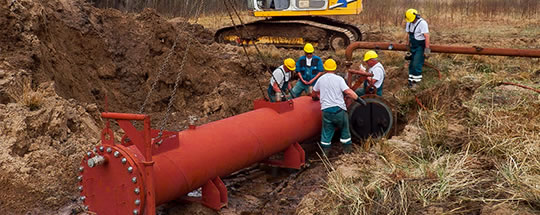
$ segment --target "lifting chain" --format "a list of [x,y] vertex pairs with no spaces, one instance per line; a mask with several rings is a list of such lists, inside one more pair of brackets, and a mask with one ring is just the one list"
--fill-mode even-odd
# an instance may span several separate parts
[[177,44],[177,40],[178,40],[180,34],[178,33],[177,33],[173,44],[169,52],[160,68],[160,69],[154,81],[151,86],[150,90],[147,95],[144,101],[139,110],[139,114],[142,114],[144,111],[145,106],[147,103],[161,75],[165,69],[166,65],[167,65],[170,58],[174,52],[175,48]]
[[[159,138],[163,135],[163,130],[168,120],[169,114],[172,107],[174,101],[182,72],[188,56],[191,43],[190,40],[195,38],[191,37],[187,38],[186,46],[180,67],[179,68],[176,78],[175,83],[167,108],[165,115],[160,124],[160,129],[158,137]],[[195,15],[195,20],[194,24],[198,23],[200,13],[202,9],[204,1],[201,1]],[[184,26],[187,26],[187,22],[186,25]],[[159,144],[161,143],[160,141]]]
[[[259,59],[260,59],[264,66],[266,71],[271,74],[273,80],[277,83],[279,83],[276,79],[273,74],[274,73],[269,70],[269,68],[268,64],[265,58],[255,42],[253,42],[254,47],[256,50],[258,54]],[[227,6],[227,2],[229,6],[227,8],[229,11],[229,7],[232,8],[233,11],[236,16],[239,20],[240,24],[242,25],[244,29],[248,29],[247,28],[245,24],[242,20],[237,10],[234,6],[232,2],[229,0],[223,0]],[[230,16],[232,22],[235,27],[235,30],[239,33],[240,33],[234,24],[234,21],[232,16]],[[287,88],[286,87],[287,94],[288,92],[291,96],[293,96],[291,91]],[[254,38],[250,33],[246,30],[249,38]],[[285,97],[288,99],[289,101],[289,97]],[[229,13],[230,15],[230,10]]]
[[[227,12],[235,30],[238,32],[240,32],[238,29],[236,24],[231,13],[229,6],[225,0],[223,0],[224,4],[227,9]],[[251,71],[254,71],[254,68],[253,63],[248,53],[244,43],[241,43],[242,48],[245,55],[247,57],[248,61]],[[266,98],[266,95],[260,82],[257,78],[257,76],[254,77],[261,91],[261,93],[264,99],[268,101],[269,99]],[[254,73],[257,74],[259,73]]]

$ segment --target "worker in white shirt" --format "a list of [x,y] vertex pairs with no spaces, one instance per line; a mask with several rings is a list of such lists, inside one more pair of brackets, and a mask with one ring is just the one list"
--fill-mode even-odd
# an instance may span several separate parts
[[407,39],[407,43],[406,45],[410,47],[410,55],[409,74],[408,85],[410,88],[413,87],[422,80],[422,68],[426,57],[427,57],[431,54],[430,43],[429,29],[428,24],[420,15],[417,10],[413,9],[408,9],[405,14],[405,18],[407,23],[405,29],[408,34]]
[[324,69],[327,73],[320,77],[313,88],[313,94],[312,96],[321,98],[320,99],[322,114],[322,122],[321,141],[320,143],[324,153],[328,155],[331,145],[331,141],[336,128],[340,131],[340,141],[343,145],[343,149],[345,153],[350,153],[352,150],[352,144],[348,118],[347,110],[344,98],[344,94],[363,105],[367,103],[348,87],[345,81],[342,77],[335,74],[335,70],[337,69],[337,63],[332,59],[327,59],[324,64]]
[[364,87],[358,88],[355,92],[357,95],[362,96],[368,92],[382,96],[384,79],[385,77],[385,70],[382,64],[378,60],[378,55],[375,51],[371,51],[365,52],[363,61],[367,64],[368,68],[367,74],[365,70],[362,65],[361,70],[357,70],[349,69],[348,71],[354,74],[358,74],[367,76],[366,81],[364,81]]
[[269,98],[271,102],[279,102],[286,98],[285,92],[291,92],[292,86],[290,83],[291,73],[295,71],[296,67],[296,62],[292,58],[284,59],[284,64],[274,70],[270,79],[270,83],[267,91]]

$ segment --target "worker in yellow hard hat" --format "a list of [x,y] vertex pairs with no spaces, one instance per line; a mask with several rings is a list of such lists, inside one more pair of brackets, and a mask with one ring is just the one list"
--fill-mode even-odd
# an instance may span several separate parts
[[361,68],[358,70],[349,69],[348,71],[354,74],[359,74],[367,77],[363,87],[358,88],[355,92],[360,96],[364,95],[367,92],[371,94],[376,94],[382,97],[382,93],[385,75],[385,70],[383,66],[378,59],[378,55],[375,51],[371,50],[364,54],[363,60],[367,65],[367,73],[365,68],[361,64]]
[[413,9],[408,9],[405,14],[406,25],[406,29],[405,29],[408,34],[407,39],[407,45],[410,49],[410,56],[409,73],[408,85],[411,89],[413,87],[422,80],[422,69],[426,56],[427,58],[431,54],[430,43],[429,29],[428,24],[420,15],[417,10]]
[[300,57],[296,63],[297,70],[296,71],[298,75],[299,79],[296,84],[292,90],[293,97],[301,96],[302,92],[306,92],[306,94],[311,94],[312,88],[315,84],[318,78],[322,75],[323,69],[323,64],[322,59],[314,54],[314,46],[310,43],[305,43],[304,49],[305,55]]
[[336,128],[340,131],[340,141],[343,145],[344,152],[348,153],[348,152],[352,151],[352,145],[346,104],[345,105],[344,94],[350,97],[363,105],[367,103],[352,90],[348,86],[343,78],[334,73],[338,66],[333,59],[329,59],[324,62],[324,70],[327,72],[319,78],[313,89],[313,97],[315,98],[319,97],[320,99],[322,114],[322,124],[321,139],[320,143],[324,153],[328,155],[331,145],[331,141]]
[[288,58],[284,60],[284,64],[280,66],[273,71],[272,75],[268,89],[268,95],[271,102],[280,101],[284,100],[286,95],[285,93],[290,91],[292,87],[290,83],[291,73],[296,70],[296,62],[292,58]]

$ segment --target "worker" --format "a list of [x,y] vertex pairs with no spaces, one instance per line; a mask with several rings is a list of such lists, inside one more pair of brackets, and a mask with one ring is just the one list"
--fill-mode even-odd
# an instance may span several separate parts
[[268,95],[271,102],[281,101],[285,98],[286,92],[290,92],[291,88],[290,80],[291,76],[291,72],[293,72],[296,70],[296,66],[295,62],[292,58],[288,58],[284,60],[284,64],[280,66],[273,71],[272,76],[270,80],[270,84],[268,88]]
[[364,56],[363,61],[367,64],[368,68],[368,72],[361,66],[360,70],[356,70],[350,69],[349,72],[356,74],[367,76],[366,80],[364,82],[364,87],[361,87],[356,90],[355,93],[360,96],[366,94],[366,92],[375,93],[379,96],[382,96],[383,86],[385,75],[385,70],[382,64],[378,60],[378,54],[372,50],[365,53]]
[[409,71],[408,88],[414,88],[422,79],[422,68],[424,63],[425,57],[429,57],[431,53],[430,44],[430,40],[428,24],[420,15],[417,10],[413,9],[408,9],[405,14],[406,24],[406,29],[405,29],[408,34],[407,39],[407,44],[406,44],[409,48],[411,56],[410,57]]
[[314,48],[311,43],[305,43],[304,49],[305,55],[300,57],[296,63],[297,72],[299,79],[293,89],[292,92],[293,97],[301,96],[302,92],[306,92],[306,94],[311,94],[313,86],[314,86],[318,78],[322,75],[323,69],[323,62],[321,58],[313,54]]
[[337,64],[333,59],[329,59],[324,62],[324,69],[327,74],[322,75],[313,88],[314,93],[311,95],[315,99],[320,98],[322,114],[322,124],[321,139],[320,143],[324,153],[327,155],[330,150],[332,137],[337,127],[340,131],[340,141],[343,145],[343,151],[349,154],[352,150],[352,145],[351,136],[349,128],[348,116],[344,98],[344,93],[348,96],[363,105],[367,103],[348,87],[344,79],[336,74]]

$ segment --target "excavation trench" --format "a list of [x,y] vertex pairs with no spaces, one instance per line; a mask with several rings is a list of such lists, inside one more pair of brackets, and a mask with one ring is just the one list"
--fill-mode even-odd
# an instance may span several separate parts
[[[99,144],[101,131],[105,124],[99,114],[104,111],[137,113],[156,79],[155,88],[145,109],[152,118],[152,128],[159,128],[161,119],[168,117],[167,130],[178,131],[187,129],[190,116],[195,116],[199,125],[247,112],[253,109],[252,101],[263,96],[256,82],[266,87],[269,79],[261,63],[248,65],[240,47],[213,43],[213,33],[199,25],[186,24],[182,19],[168,20],[150,9],[134,14],[108,9],[95,9],[81,0],[71,1],[64,0],[42,1],[19,0],[10,5],[0,4],[0,44],[2,48],[0,55],[0,90],[1,148],[5,149],[0,154],[0,212],[51,214],[57,213],[82,212],[77,184],[77,177],[81,159],[87,152]],[[264,213],[293,213],[304,197],[310,193],[324,192],[328,171],[318,155],[317,139],[301,143],[307,155],[306,168],[294,173],[283,169],[276,170],[263,165],[256,165],[224,179],[229,191],[229,205],[220,213]],[[406,84],[407,76],[402,65],[388,70],[388,78],[385,84],[385,99],[394,113],[396,123],[391,133],[393,137],[399,136],[420,108],[414,101],[415,96],[402,100],[394,98]],[[467,99],[474,93],[475,86],[459,90],[451,82],[417,93],[419,100],[429,109],[442,104],[432,99],[434,95],[446,96],[445,103]],[[215,213],[199,204],[170,202],[157,209],[163,214]],[[180,73],[176,97],[170,115],[166,115],[167,106],[173,90],[177,73]],[[158,77],[159,69],[164,62],[178,34],[181,38],[162,74]],[[341,158],[342,150],[339,141],[334,141],[334,147],[330,154],[330,162],[336,162]],[[188,41],[184,38],[193,38],[183,72],[179,70]],[[281,54],[297,56],[296,50],[274,49]],[[280,66],[282,59],[269,59],[272,67]],[[333,52],[320,52],[323,58],[333,57]],[[113,130],[119,131],[118,126],[113,125]],[[431,70],[426,75],[436,75]]]

